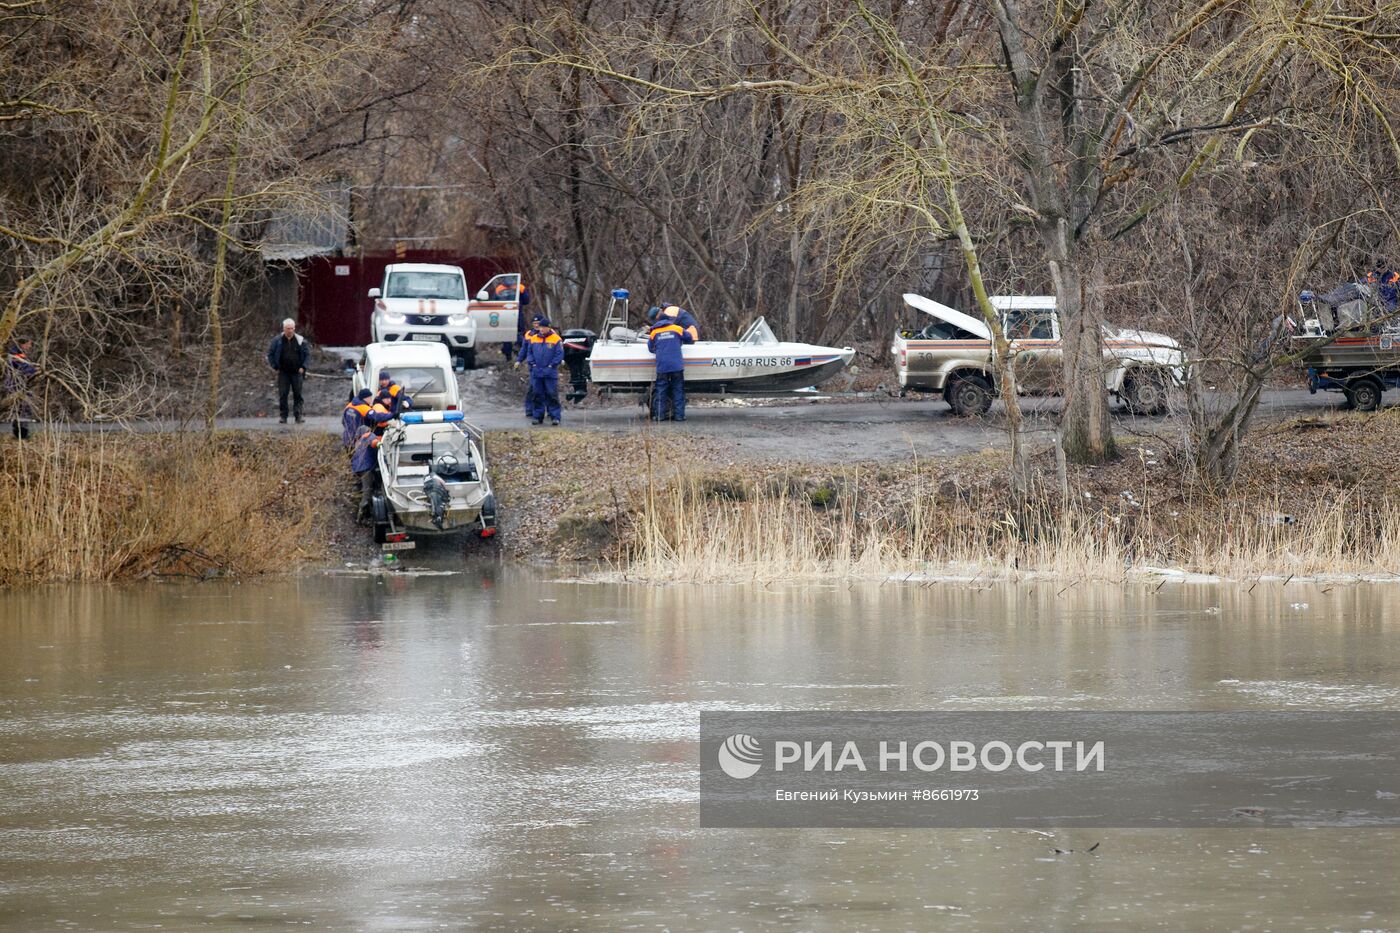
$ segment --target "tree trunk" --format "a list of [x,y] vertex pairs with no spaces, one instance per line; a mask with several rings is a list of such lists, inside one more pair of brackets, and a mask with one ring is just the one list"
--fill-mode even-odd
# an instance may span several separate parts
[[[219,404],[222,393],[220,384],[224,341],[221,305],[227,269],[227,251],[232,221],[234,196],[241,152],[241,138],[246,116],[244,105],[247,86],[247,72],[245,67],[238,82],[236,96],[237,106],[233,126],[233,137],[226,175],[216,247],[216,257],[213,271],[208,316],[211,338],[209,379],[205,418],[207,431],[212,435],[216,428]],[[247,42],[251,37],[251,15],[246,2],[238,11],[243,37]],[[251,52],[245,47],[242,60],[246,63]]]
[[1105,387],[1105,373],[1103,352],[1102,269],[1099,260],[1084,258],[1088,250],[1078,249],[1069,236],[1068,222],[1062,219],[1045,235],[1061,333],[1064,390],[1061,426],[1065,455],[1069,460],[1080,463],[1100,463],[1116,455]]

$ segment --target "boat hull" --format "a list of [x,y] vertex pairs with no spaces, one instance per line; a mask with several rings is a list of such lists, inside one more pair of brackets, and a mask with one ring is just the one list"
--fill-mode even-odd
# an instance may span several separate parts
[[[840,372],[854,357],[855,350],[791,343],[755,347],[740,344],[703,341],[684,347],[686,391],[700,393],[760,393],[797,390],[818,385]],[[643,342],[598,341],[589,357],[590,379],[598,388],[616,392],[645,392],[655,380],[655,359]]]

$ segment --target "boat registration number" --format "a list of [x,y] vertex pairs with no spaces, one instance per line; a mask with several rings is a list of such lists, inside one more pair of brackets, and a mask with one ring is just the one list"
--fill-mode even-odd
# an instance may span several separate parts
[[793,364],[793,358],[789,357],[732,357],[728,358],[712,358],[710,366],[729,366],[734,367],[755,366],[762,367],[789,366]]
[[442,342],[439,336],[431,334],[414,334],[410,336],[413,341],[430,342]]
[[405,540],[394,542],[386,542],[381,545],[383,551],[404,551],[416,549],[416,542],[411,540]]

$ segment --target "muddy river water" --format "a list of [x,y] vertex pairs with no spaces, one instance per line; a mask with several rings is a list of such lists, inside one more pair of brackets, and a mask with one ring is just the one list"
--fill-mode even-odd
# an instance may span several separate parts
[[447,574],[320,575],[268,582],[44,589],[7,595],[0,605],[0,928],[20,930],[465,929],[1393,929],[1400,925],[1400,832],[1392,830],[1075,830],[1050,837],[1013,830],[716,830],[697,827],[696,720],[701,709],[1400,709],[1400,587],[1253,586],[1071,587],[1055,584],[713,587],[582,584],[495,566]]

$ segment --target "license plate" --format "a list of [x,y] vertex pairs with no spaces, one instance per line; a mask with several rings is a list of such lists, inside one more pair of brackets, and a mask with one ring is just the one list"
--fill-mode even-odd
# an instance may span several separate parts
[[431,342],[441,342],[441,338],[439,336],[430,334],[412,334],[410,339],[414,341]]
[[382,544],[382,550],[387,552],[390,551],[402,551],[411,550],[416,548],[416,542],[411,540],[394,542],[386,542]]

